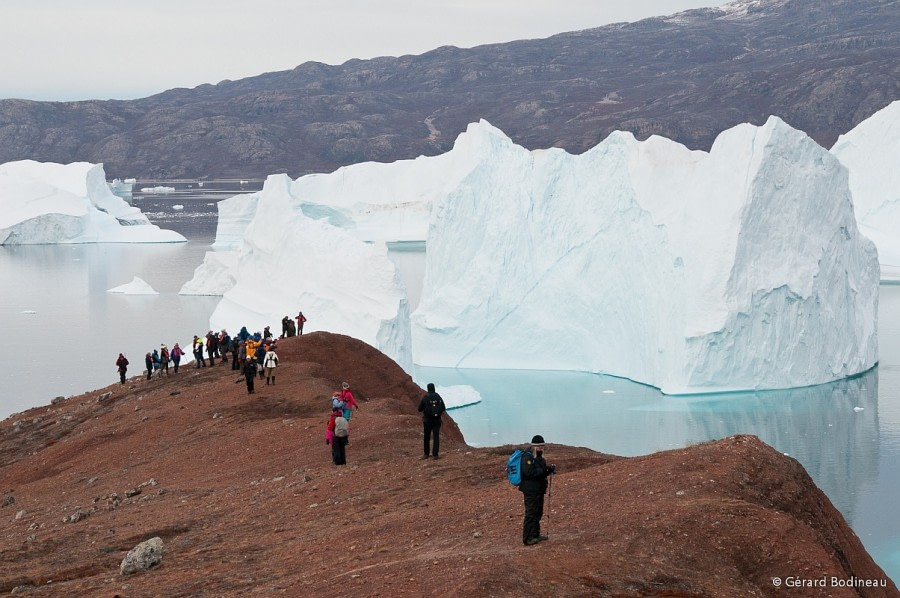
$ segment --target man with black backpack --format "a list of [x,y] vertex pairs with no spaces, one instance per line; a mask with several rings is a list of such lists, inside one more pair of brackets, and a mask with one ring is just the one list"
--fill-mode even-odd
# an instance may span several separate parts
[[540,534],[540,521],[543,514],[544,498],[548,485],[548,477],[554,473],[556,469],[555,465],[548,465],[543,458],[544,438],[540,435],[535,435],[531,441],[531,447],[521,455],[521,481],[518,489],[523,493],[524,499],[523,544],[532,545],[548,540],[548,536]]
[[436,391],[433,383],[427,383],[427,394],[422,398],[418,407],[418,411],[423,413],[424,451],[423,459],[429,458],[430,440],[433,433],[433,445],[431,448],[431,454],[434,459],[439,459],[439,438],[441,423],[441,417],[446,408],[442,398]]

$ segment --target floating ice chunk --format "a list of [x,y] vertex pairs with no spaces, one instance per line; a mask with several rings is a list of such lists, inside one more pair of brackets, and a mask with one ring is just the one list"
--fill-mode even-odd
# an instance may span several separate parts
[[479,392],[474,388],[468,385],[452,385],[454,386],[436,387],[436,392],[441,395],[447,409],[452,409],[474,404],[481,402],[482,398]]
[[854,412],[860,412],[864,410],[864,408],[859,406],[856,406],[853,408]]
[[153,187],[144,187],[139,190],[144,193],[165,194],[173,193],[177,190],[173,187],[163,186],[157,186]]
[[38,313],[34,310],[25,310],[20,313],[24,314],[34,314]]
[[108,290],[109,293],[118,293],[132,295],[154,295],[159,294],[149,284],[139,277],[135,276],[131,282]]
[[174,210],[183,210],[184,208],[184,206],[180,204],[176,204],[172,206],[173,211]]

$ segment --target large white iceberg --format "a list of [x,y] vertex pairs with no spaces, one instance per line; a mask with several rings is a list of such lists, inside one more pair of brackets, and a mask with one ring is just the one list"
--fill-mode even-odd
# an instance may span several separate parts
[[[878,268],[875,246],[858,232],[845,170],[834,157],[803,134],[774,117],[761,128],[743,124],[720,135],[709,154],[657,137],[639,143],[628,133],[617,133],[579,157],[558,149],[527,151],[485,122],[471,125],[446,155],[388,164],[362,164],[293,181],[283,175],[270,176],[261,192],[228,200],[221,208],[217,244],[234,252],[210,254],[187,287],[194,293],[229,288],[211,320],[212,328],[274,325],[298,308],[316,315],[316,328],[348,334],[377,346],[409,370],[410,357],[419,365],[470,368],[552,369],[603,372],[651,384],[671,393],[795,387],[830,381],[867,370],[876,363]],[[382,241],[427,238],[427,263],[421,304],[408,323],[406,298]]]
[[153,224],[137,209],[113,194],[107,183],[102,165],[80,162],[68,164],[44,163],[26,160],[0,164],[0,244],[27,244],[125,242],[133,243],[184,242],[185,238],[174,231],[164,230]]
[[858,125],[851,131],[839,137],[831,151],[849,171],[849,182],[858,222],[863,233],[875,242],[878,249],[882,278],[890,280],[900,280],[900,169],[897,164],[900,159],[900,101],[895,101]]
[[421,302],[413,317],[414,362],[421,365],[467,368],[553,369],[603,372],[650,384],[670,394],[803,386],[826,382],[868,370],[877,362],[878,264],[874,245],[857,231],[845,170],[834,157],[802,133],[773,117],[762,127],[740,125],[721,134],[707,155],[656,136],[642,143],[619,131],[586,153],[575,157],[562,150],[527,151],[484,122],[468,129],[481,162],[454,191],[435,204],[428,239],[425,280]]
[[367,342],[392,358],[407,371],[412,371],[408,301],[394,265],[387,256],[387,249],[383,243],[367,243],[324,221],[312,219],[296,210],[287,176],[271,176],[266,182],[252,220],[246,228],[233,272],[235,285],[226,292],[210,318],[211,329],[246,327],[251,331],[277,325],[285,315],[292,316],[298,308],[314,316],[309,328],[346,334]]

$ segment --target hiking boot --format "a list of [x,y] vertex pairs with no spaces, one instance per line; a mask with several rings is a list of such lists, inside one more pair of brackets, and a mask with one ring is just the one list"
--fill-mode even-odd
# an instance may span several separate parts
[[425,454],[419,459],[425,460],[430,458],[431,457],[427,454]]
[[538,541],[548,541],[549,539],[550,538],[546,535],[539,535],[537,538]]
[[438,460],[439,458],[439,456],[438,455],[434,455],[433,458],[434,460]]
[[541,540],[537,537],[532,537],[525,540],[524,544],[530,546],[530,545],[534,545],[540,542]]

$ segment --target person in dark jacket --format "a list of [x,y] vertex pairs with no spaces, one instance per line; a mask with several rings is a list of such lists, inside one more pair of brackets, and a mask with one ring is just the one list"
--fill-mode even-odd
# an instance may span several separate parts
[[543,456],[544,440],[541,435],[535,435],[532,439],[530,448],[524,452],[522,457],[521,474],[522,478],[518,489],[524,494],[523,544],[531,545],[550,539],[545,535],[540,534],[540,521],[543,514],[544,498],[548,485],[548,477],[555,473],[556,465],[548,465]]
[[252,358],[250,358],[245,361],[243,371],[247,386],[248,394],[254,394],[254,383],[257,371],[256,361]]
[[116,366],[118,367],[118,371],[120,376],[120,380],[121,384],[125,384],[126,377],[127,367],[129,363],[127,359],[122,352],[120,353],[116,362]]
[[[442,422],[441,417],[446,408],[442,398],[436,391],[433,383],[427,383],[427,394],[422,398],[418,407],[418,411],[423,413],[424,449],[423,459],[429,458],[429,448],[434,459],[439,459],[439,437],[441,424]],[[430,439],[433,434],[433,444],[430,448]]]
[[150,352],[147,352],[145,358],[145,363],[147,370],[147,380],[151,380],[153,371],[153,360],[152,356]]

